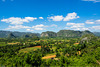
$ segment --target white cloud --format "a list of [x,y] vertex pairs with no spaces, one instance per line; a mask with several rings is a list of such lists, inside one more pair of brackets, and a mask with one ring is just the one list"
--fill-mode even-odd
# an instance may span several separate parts
[[100,26],[93,26],[89,28],[92,30],[94,29],[95,30],[100,30]]
[[11,17],[7,19],[3,19],[0,21],[8,23],[15,25],[22,24],[25,22],[28,22],[26,23],[33,21],[37,19],[38,18],[28,17],[23,18],[15,17]]
[[66,25],[68,26],[64,28],[75,30],[81,30],[81,31],[85,30],[89,30],[90,29],[86,28],[84,23],[67,23]]
[[36,25],[31,27],[35,30],[46,30],[46,28],[51,27],[56,27],[58,26],[54,24],[47,26],[49,25],[47,25],[39,24],[41,25]]
[[45,27],[49,27],[42,24],[39,25],[36,25],[31,27],[29,26],[17,25],[9,25],[9,27],[4,30],[10,30],[15,29],[13,30],[18,29],[26,29],[26,31],[30,31],[39,30],[45,30]]
[[73,27],[71,28],[78,27],[84,27],[84,23],[67,23],[66,25]]
[[72,13],[68,13],[66,17],[65,17],[63,21],[71,21],[69,20],[80,18],[80,17],[76,15],[78,14],[74,12]]
[[84,23],[89,24],[100,24],[100,19],[96,20],[88,20]]
[[69,20],[80,18],[80,17],[76,15],[78,14],[74,12],[72,13],[68,13],[66,17],[61,16],[63,15],[58,16],[60,15],[55,16],[47,17],[49,20],[58,21],[63,21],[61,20],[66,21],[71,21]]
[[100,24],[100,19],[98,20],[95,21],[96,24]]
[[9,25],[9,27],[4,30],[8,30],[15,29],[21,29],[30,28],[32,27],[20,25],[12,25],[14,26]]
[[28,31],[33,31],[35,30],[27,29],[25,30]]
[[49,27],[42,24],[39,24],[41,25],[36,25],[31,27],[35,30],[45,30],[46,27]]
[[56,27],[58,26],[54,24],[47,26],[49,25],[38,24],[40,25],[31,26],[33,27],[28,26],[18,25],[9,25],[8,28],[4,29],[7,30],[13,30],[22,29],[26,29],[26,31],[30,31],[39,30],[46,30],[46,28],[52,27]]
[[41,24],[40,25],[32,26],[32,28],[36,28],[45,27],[45,25]]
[[60,16],[56,16],[46,17],[50,20],[57,21],[62,21],[64,17],[62,15]]
[[49,27],[57,27],[57,25],[53,24]]
[[100,0],[81,0],[84,1],[89,1],[96,2],[100,2]]
[[74,25],[76,23],[67,23],[66,25],[71,26],[69,25]]
[[43,28],[33,28],[36,30],[46,30]]
[[39,19],[45,19],[43,17],[39,17]]
[[95,23],[91,20],[88,20],[84,23],[89,24],[93,24]]

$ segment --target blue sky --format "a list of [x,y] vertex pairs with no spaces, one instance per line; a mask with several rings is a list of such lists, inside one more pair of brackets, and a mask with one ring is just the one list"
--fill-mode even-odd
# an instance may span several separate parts
[[0,30],[14,31],[27,32],[31,32],[40,33],[46,31],[51,31],[58,32],[60,30],[64,29],[69,30],[67,29],[74,30],[82,30],[80,31],[89,30],[95,32],[100,32],[100,0],[0,0]]

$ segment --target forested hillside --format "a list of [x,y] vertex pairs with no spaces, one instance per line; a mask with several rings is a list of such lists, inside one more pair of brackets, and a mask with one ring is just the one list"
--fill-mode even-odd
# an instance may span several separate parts
[[[0,66],[3,67],[32,67],[37,66],[42,67],[46,66],[46,67],[48,66],[53,67],[57,66],[62,67],[72,67],[70,66],[78,67],[76,66],[81,67],[79,66],[87,67],[85,66],[90,67],[100,67],[100,38],[92,34],[87,34],[80,37],[81,38],[77,38],[57,39],[56,38],[42,39],[41,37],[37,39],[38,38],[33,39],[35,38],[30,38],[30,37],[26,35],[27,38],[23,39],[15,39],[17,38],[13,39],[0,39]],[[10,35],[12,35],[14,37],[11,33]]]
[[100,37],[100,32],[93,32],[93,34]]
[[[35,36],[38,36],[39,38],[40,34],[39,33],[31,33],[31,32],[17,32],[15,31],[15,32],[12,32],[12,31],[0,31],[0,38],[6,38],[9,37],[9,36],[12,37],[12,35],[15,36],[16,38],[24,37],[25,35],[35,35]],[[11,35],[11,34],[13,34]]]
[[43,32],[41,35],[41,37],[62,37],[75,38],[81,37],[82,35],[89,34],[93,34],[93,33],[87,30],[85,31],[80,31],[68,30],[60,30],[60,31],[56,33],[51,31]]

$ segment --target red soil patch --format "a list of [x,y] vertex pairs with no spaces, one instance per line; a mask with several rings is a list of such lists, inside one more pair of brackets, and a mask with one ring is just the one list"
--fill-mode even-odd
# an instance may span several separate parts
[[41,48],[41,46],[35,46],[33,47],[27,47],[30,48]]
[[37,48],[41,48],[41,46],[34,46],[34,49],[36,47]]
[[78,43],[73,43],[76,44],[80,44]]
[[51,55],[53,56],[48,56],[42,57],[42,59],[46,59],[55,58],[57,56],[55,55]]

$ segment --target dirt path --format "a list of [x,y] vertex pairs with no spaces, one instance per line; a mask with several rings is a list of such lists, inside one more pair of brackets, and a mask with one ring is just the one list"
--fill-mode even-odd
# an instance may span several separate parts
[[48,56],[42,57],[42,59],[46,59],[55,58],[57,56],[55,55],[51,55],[53,56]]
[[96,61],[100,66],[100,63],[97,59]]

